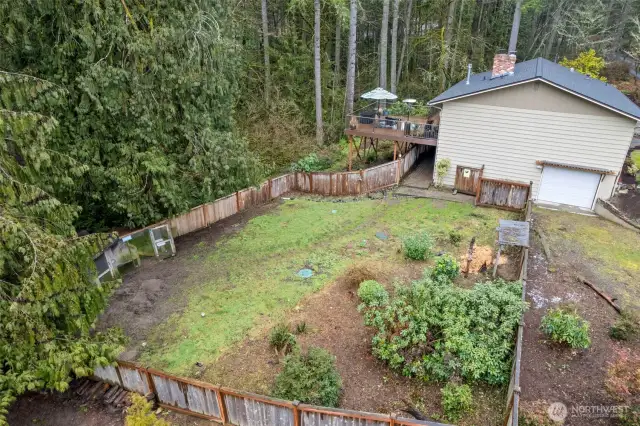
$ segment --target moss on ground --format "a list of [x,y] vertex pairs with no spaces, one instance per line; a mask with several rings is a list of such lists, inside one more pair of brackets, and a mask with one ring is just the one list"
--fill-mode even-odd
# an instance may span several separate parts
[[[371,200],[340,203],[323,201],[293,200],[285,202],[271,213],[255,218],[239,233],[210,247],[203,247],[202,254],[190,279],[202,282],[191,290],[187,307],[182,313],[173,315],[153,331],[141,359],[144,364],[178,374],[186,374],[196,362],[209,363],[215,361],[225,349],[248,335],[253,336],[285,318],[286,313],[305,296],[318,290],[341,274],[349,264],[359,260],[380,260],[396,262],[399,268],[406,262],[399,250],[402,236],[419,231],[428,231],[437,242],[436,249],[462,255],[470,239],[475,235],[478,245],[493,245],[496,237],[495,229],[499,218],[515,218],[513,214],[504,211],[475,208],[471,205],[419,199]],[[303,267],[314,269],[314,276],[306,280],[295,275]],[[449,234],[454,230],[462,235],[462,243],[458,246],[451,245]],[[376,232],[384,232],[390,237],[384,241],[375,236]]]

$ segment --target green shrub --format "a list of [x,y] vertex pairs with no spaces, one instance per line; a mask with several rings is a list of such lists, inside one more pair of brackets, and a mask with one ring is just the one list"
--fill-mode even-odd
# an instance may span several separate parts
[[332,407],[338,406],[341,389],[341,380],[335,365],[334,357],[326,350],[310,346],[307,353],[303,354],[297,349],[285,358],[282,372],[276,377],[274,396],[289,400],[296,400],[310,404]]
[[270,341],[269,339],[270,346],[274,348],[278,353],[287,353],[293,349],[296,345],[296,338],[291,332],[289,328],[286,324],[280,323],[273,328],[270,335]]
[[426,260],[432,255],[433,241],[430,235],[426,232],[422,232],[403,238],[403,249],[406,257],[413,260]]
[[384,287],[381,284],[374,280],[368,280],[362,282],[360,285],[357,293],[362,302],[365,307],[378,307],[386,305],[388,303],[389,297],[388,293]]
[[609,334],[611,338],[624,341],[631,340],[640,334],[640,322],[636,316],[624,310],[621,315],[610,329]]
[[312,153],[301,159],[296,162],[291,164],[290,170],[293,172],[308,172],[306,173],[322,170],[329,166],[329,161],[326,159],[321,159],[314,153]]
[[619,424],[622,426],[640,426],[640,405],[632,405],[626,409],[619,419]]
[[575,311],[571,311],[565,308],[549,309],[541,321],[541,328],[544,333],[551,338],[552,341],[559,343],[565,343],[574,348],[588,348],[591,342],[589,336],[589,326],[588,322],[582,319]]
[[460,232],[456,230],[453,230],[449,232],[449,239],[451,243],[455,246],[458,246],[462,240],[463,236]]
[[405,375],[418,377],[426,381],[444,381],[455,375],[470,381],[484,381],[490,384],[502,384],[508,382],[510,376],[514,337],[522,313],[527,305],[521,300],[522,285],[501,280],[476,285],[471,289],[460,288],[434,279],[430,275],[408,286],[397,286],[394,297],[384,308],[365,311],[365,323],[374,327],[377,331],[371,343],[374,355]]
[[465,384],[460,385],[449,382],[441,389],[442,399],[442,404],[445,415],[449,421],[458,421],[462,415],[470,411],[472,407],[473,402],[471,388]]
[[437,258],[434,268],[433,267],[431,274],[434,279],[443,279],[446,281],[451,282],[457,278],[460,272],[460,266],[454,257],[448,254],[446,254]]
[[127,414],[125,420],[125,426],[170,426],[170,423],[162,419],[158,419],[152,411],[153,406],[151,402],[147,401],[146,397],[134,393],[130,393],[131,397],[132,405],[127,408]]

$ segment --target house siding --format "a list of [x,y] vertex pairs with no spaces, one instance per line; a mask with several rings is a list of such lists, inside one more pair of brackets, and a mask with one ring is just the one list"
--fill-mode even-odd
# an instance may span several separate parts
[[[619,173],[629,148],[636,122],[543,83],[528,83],[521,85],[444,103],[441,118],[436,159],[447,158],[451,160],[451,167],[444,179],[444,185],[454,186],[456,166],[480,167],[484,165],[484,176],[489,178],[504,179],[522,182],[533,181],[533,198],[537,199],[542,169],[537,167],[536,161],[551,161],[608,170]],[[607,174],[600,184],[597,196],[606,200],[611,196],[617,177]]]

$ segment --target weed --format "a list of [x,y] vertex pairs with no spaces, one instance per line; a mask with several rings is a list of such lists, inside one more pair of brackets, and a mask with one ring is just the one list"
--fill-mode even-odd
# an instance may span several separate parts
[[449,233],[449,240],[451,244],[457,247],[463,239],[462,235],[459,231],[455,230],[451,230]]
[[619,418],[619,424],[622,426],[640,426],[640,405],[632,405],[625,410],[623,414]]
[[609,336],[616,340],[628,341],[640,335],[640,322],[636,315],[628,311],[623,311],[619,318],[609,330]]
[[296,340],[295,336],[291,333],[289,328],[285,323],[280,323],[274,327],[271,331],[269,342],[271,347],[275,349],[277,353],[281,354],[285,354],[291,351],[296,345]]
[[425,231],[403,238],[403,249],[406,257],[413,260],[425,260],[431,257],[434,244],[431,236]]
[[338,406],[342,383],[336,367],[334,357],[326,350],[314,347],[310,347],[305,355],[297,349],[285,358],[282,372],[277,377],[275,383],[274,396],[289,400],[297,400],[305,403],[333,407]]
[[544,333],[551,338],[551,340],[557,343],[564,343],[573,348],[581,348],[585,349],[589,347],[591,343],[589,336],[589,323],[580,317],[575,310],[572,311],[567,308],[555,308],[547,311],[541,322],[541,328]]
[[632,353],[629,349],[616,349],[616,358],[613,362],[609,363],[609,368],[607,372],[607,378],[605,382],[605,386],[610,393],[619,400],[627,402],[628,398],[632,400],[640,397],[640,354]]
[[296,334],[298,334],[298,335],[307,333],[308,329],[308,326],[306,322],[304,320],[296,325]]
[[442,404],[445,415],[450,421],[458,421],[463,415],[471,410],[473,403],[472,393],[469,385],[461,384],[461,385],[450,382],[441,389],[442,399]]

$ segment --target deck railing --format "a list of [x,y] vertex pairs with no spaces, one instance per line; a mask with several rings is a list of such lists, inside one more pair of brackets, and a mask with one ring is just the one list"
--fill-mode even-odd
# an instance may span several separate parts
[[378,118],[374,116],[361,114],[359,115],[351,115],[347,116],[347,130],[359,130],[382,133],[383,134],[398,134],[396,135],[423,139],[438,139],[439,125],[426,123],[424,119],[407,119],[396,116],[390,116]]

